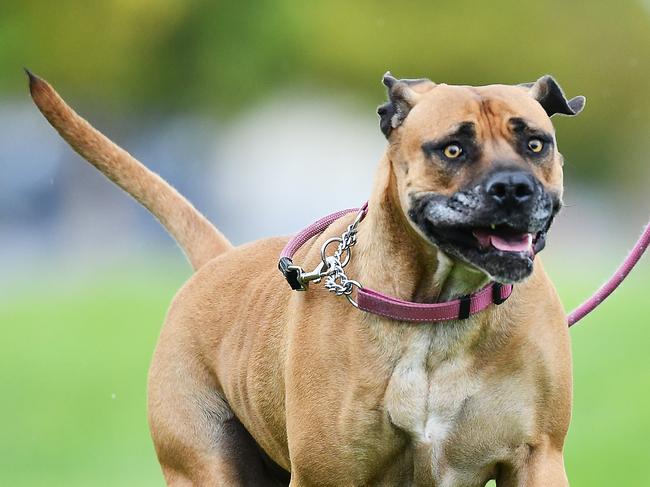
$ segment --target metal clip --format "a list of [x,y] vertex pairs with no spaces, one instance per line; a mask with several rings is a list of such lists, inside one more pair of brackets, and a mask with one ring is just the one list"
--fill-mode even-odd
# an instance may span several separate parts
[[303,287],[299,290],[307,290],[310,282],[318,283],[327,273],[326,271],[328,266],[324,262],[320,262],[312,272],[305,272],[301,267],[298,276],[298,280]]

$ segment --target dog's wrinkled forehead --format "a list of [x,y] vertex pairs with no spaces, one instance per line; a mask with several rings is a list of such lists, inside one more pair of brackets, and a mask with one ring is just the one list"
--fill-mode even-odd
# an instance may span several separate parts
[[494,85],[475,87],[437,84],[427,79],[396,79],[387,72],[382,79],[388,90],[389,100],[378,108],[381,130],[387,138],[408,119],[417,118],[420,125],[434,124],[438,127],[451,125],[463,120],[472,120],[482,115],[489,115],[490,111],[497,112],[503,119],[512,118],[522,118],[532,121],[542,128],[552,131],[552,125],[549,118],[556,114],[577,115],[585,105],[585,98],[581,96],[568,100],[555,80],[550,76],[544,76],[534,83],[518,85]]

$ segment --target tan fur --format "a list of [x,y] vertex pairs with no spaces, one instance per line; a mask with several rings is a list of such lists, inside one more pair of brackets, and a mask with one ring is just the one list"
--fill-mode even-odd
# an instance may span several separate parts
[[[499,487],[568,485],[561,455],[571,411],[571,356],[564,311],[538,257],[532,277],[515,286],[512,298],[464,321],[412,325],[364,313],[315,285],[306,293],[291,292],[276,267],[278,255],[287,239],[274,238],[248,244],[225,252],[201,267],[177,294],[171,306],[151,366],[149,386],[149,415],[152,434],[167,482],[171,485],[276,485],[258,453],[256,443],[276,463],[291,472],[291,486],[481,486],[494,477]],[[549,119],[525,88],[498,86],[476,88],[432,85],[411,93],[416,104],[401,128],[395,131],[380,163],[366,219],[362,223],[347,274],[369,287],[401,298],[424,302],[451,298],[475,290],[486,283],[485,275],[444,255],[424,239],[406,216],[408,191],[454,192],[473,171],[484,171],[495,158],[512,156],[506,119],[514,114],[553,132]],[[132,165],[114,165],[114,159],[127,160],[127,155],[69,113],[55,93],[42,87],[35,97],[44,113],[75,148],[140,200],[147,202],[161,221],[170,225],[180,243],[202,238],[201,233],[184,236],[179,220],[179,203],[191,220],[197,217],[177,195],[169,204],[151,201],[150,184],[165,184]],[[476,122],[487,151],[480,167],[450,178],[423,158],[421,143],[465,119]],[[294,259],[307,269],[317,265],[322,242],[341,233],[354,217],[344,217],[302,248]],[[561,191],[561,157],[555,150],[548,162],[532,169],[545,186]],[[221,236],[205,229],[204,219],[197,221],[212,243],[209,251],[197,250],[197,263],[228,248]]]

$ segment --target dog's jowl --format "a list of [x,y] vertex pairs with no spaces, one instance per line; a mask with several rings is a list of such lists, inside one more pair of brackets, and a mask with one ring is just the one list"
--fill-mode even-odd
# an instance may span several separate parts
[[[562,205],[562,161],[550,117],[556,114],[575,115],[583,109],[584,97],[567,99],[554,79],[546,75],[534,83],[518,85],[452,86],[423,79],[401,80],[387,74],[388,101],[379,108],[380,127],[388,142],[379,164],[365,219],[359,225],[354,253],[345,272],[364,286],[402,300],[423,303],[446,302],[475,292],[490,282],[515,285],[510,299],[460,320],[410,323],[362,311],[316,285],[305,292],[291,292],[276,269],[277,257],[288,238],[273,238],[235,247],[175,190],[81,119],[46,82],[30,74],[31,93],[40,110],[76,151],[150,210],[183,248],[196,272],[174,298],[160,337],[149,374],[149,423],[166,481],[171,485],[268,486],[482,486],[492,478],[501,486],[568,486],[562,453],[571,413],[571,356],[565,314],[539,257],[554,218]],[[355,218],[347,214],[304,245],[295,257],[308,269],[320,263],[320,248],[327,239],[341,235]]]

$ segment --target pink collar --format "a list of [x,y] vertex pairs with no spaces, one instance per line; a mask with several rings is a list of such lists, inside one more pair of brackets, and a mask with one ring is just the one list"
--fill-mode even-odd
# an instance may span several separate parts
[[[511,295],[513,286],[493,282],[475,293],[451,301],[429,304],[406,301],[360,286],[356,281],[354,286],[358,287],[356,303],[347,292],[348,300],[361,310],[400,321],[415,322],[434,322],[463,319],[484,310],[493,304],[501,304]],[[307,284],[311,279],[317,282],[321,279],[317,274],[321,266],[311,273],[305,273],[301,267],[294,265],[292,259],[297,250],[311,238],[321,233],[335,221],[347,214],[354,212],[358,212],[357,223],[361,221],[367,212],[367,203],[360,208],[353,208],[340,211],[322,218],[309,226],[290,239],[280,254],[279,268],[293,290],[307,290]]]

